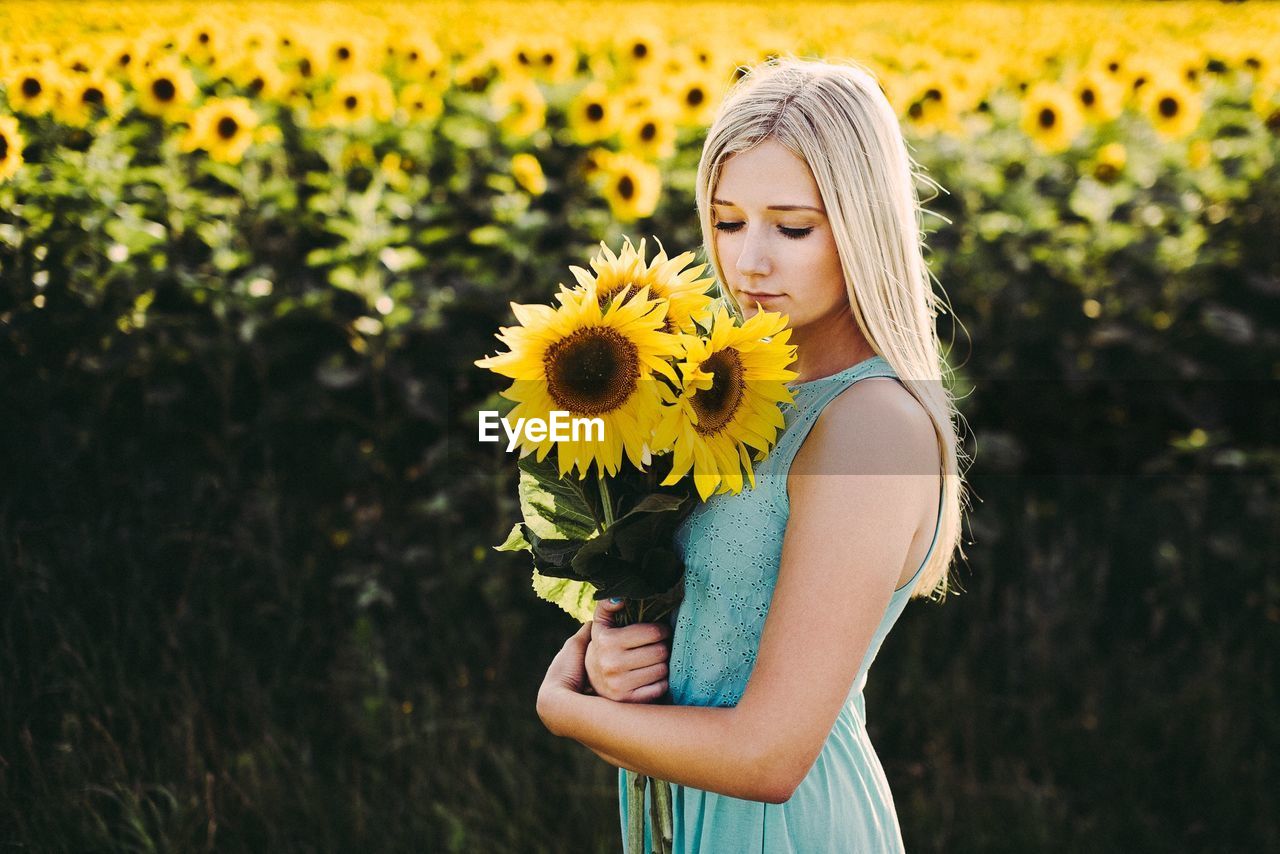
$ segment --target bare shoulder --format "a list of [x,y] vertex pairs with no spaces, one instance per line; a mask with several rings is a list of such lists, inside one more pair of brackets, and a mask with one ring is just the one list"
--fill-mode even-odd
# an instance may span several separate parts
[[939,450],[933,423],[926,410],[905,387],[891,377],[871,377],[856,382],[838,394],[826,405],[796,457],[793,468],[798,474],[905,474],[936,475],[939,470]]

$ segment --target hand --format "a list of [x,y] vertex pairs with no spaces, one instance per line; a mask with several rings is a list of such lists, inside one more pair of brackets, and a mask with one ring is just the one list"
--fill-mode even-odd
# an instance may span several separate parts
[[620,627],[613,624],[613,615],[625,606],[625,602],[614,603],[605,598],[598,602],[591,628],[591,642],[586,649],[585,666],[590,686],[598,695],[619,702],[645,703],[655,701],[667,692],[671,628],[667,623],[642,622]]
[[565,693],[582,694],[586,686],[584,662],[585,651],[590,639],[592,623],[585,623],[564,644],[549,666],[537,698],[537,710],[545,725],[554,733],[558,734],[557,724],[554,719],[557,700],[562,700]]

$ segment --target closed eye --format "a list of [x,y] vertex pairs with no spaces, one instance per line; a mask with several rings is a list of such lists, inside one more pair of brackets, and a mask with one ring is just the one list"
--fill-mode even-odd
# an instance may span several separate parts
[[[813,230],[813,226],[802,228],[791,228],[783,226],[778,226],[780,232],[785,236],[792,239],[801,239],[808,236]],[[741,222],[726,222],[723,221],[715,223],[715,228],[724,232],[733,233],[739,231],[744,224]]]

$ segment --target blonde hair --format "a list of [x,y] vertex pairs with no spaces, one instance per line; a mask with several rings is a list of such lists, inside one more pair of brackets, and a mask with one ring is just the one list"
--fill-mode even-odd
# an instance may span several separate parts
[[853,317],[871,347],[891,365],[906,388],[930,414],[938,441],[943,489],[941,518],[933,551],[909,595],[943,600],[953,584],[948,573],[957,548],[962,556],[962,505],[966,491],[956,424],[959,414],[942,379],[945,366],[935,325],[939,304],[923,254],[922,211],[913,181],[916,176],[896,114],[872,73],[858,64],[781,57],[750,68],[728,91],[708,132],[698,169],[696,197],[706,254],[720,284],[721,296],[741,318],[742,311],[728,287],[716,250],[710,203],[726,159],[771,138],[806,162],[817,183],[838,250]]

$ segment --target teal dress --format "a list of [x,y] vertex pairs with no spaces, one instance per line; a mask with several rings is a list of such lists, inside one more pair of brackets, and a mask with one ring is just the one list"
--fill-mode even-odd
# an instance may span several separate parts
[[[697,506],[675,533],[676,550],[685,563],[685,598],[672,616],[673,633],[669,670],[669,691],[672,705],[731,707],[738,703],[751,675],[778,572],[789,509],[785,480],[792,461],[826,403],[861,378],[897,376],[884,357],[875,356],[827,377],[791,386],[796,402],[782,405],[786,427],[773,451],[757,468],[756,487],[734,495],[720,494]],[[777,804],[742,799],[672,784],[673,854],[857,852],[901,852],[904,848],[890,788],[867,732],[863,689],[871,662],[907,603],[910,591],[937,543],[937,523],[933,543],[911,581],[894,592],[863,659],[845,703],[813,767],[788,802]],[[625,854],[641,854],[626,850],[628,793],[623,769],[619,769],[620,820]],[[652,850],[649,824],[651,785],[645,796],[645,854]]]

